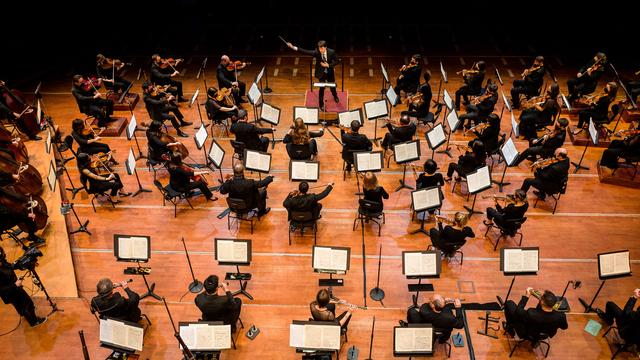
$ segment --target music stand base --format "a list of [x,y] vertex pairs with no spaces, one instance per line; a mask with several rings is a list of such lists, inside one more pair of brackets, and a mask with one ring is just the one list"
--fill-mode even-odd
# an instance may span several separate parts
[[582,304],[585,309],[585,313],[595,312],[595,309],[588,304],[584,299],[580,298],[579,297],[579,302]]
[[198,280],[195,280],[189,284],[189,291],[192,293],[198,293],[202,291],[204,286],[203,287],[203,283]]
[[493,180],[492,179],[492,183],[498,185],[499,191],[500,192],[502,193],[503,192],[503,188],[512,183],[508,182],[504,182]]
[[450,158],[452,158],[452,155],[450,151],[450,148],[446,148],[445,150],[439,150],[435,152],[441,154],[445,154]]
[[586,166],[584,166],[580,163],[571,162],[572,165],[575,166],[574,173],[576,173],[580,170],[589,170],[590,168]]
[[270,87],[266,87],[263,89],[263,93],[272,93],[273,91]]
[[72,194],[72,200],[75,199],[76,194],[82,190],[84,188],[66,188],[66,190],[71,192]]
[[150,193],[152,192],[151,190],[140,187],[139,189],[135,191],[132,195],[132,197],[134,197],[140,194],[141,193],[146,192]]
[[470,219],[473,214],[483,214],[483,212],[474,210],[474,209],[465,205],[464,208],[468,211],[468,215]]
[[158,295],[154,293],[155,285],[155,283],[151,283],[148,287],[148,291],[140,296],[140,299],[143,299],[147,297],[152,297],[159,301],[163,299]]
[[414,188],[406,184],[404,181],[400,180],[399,179],[400,184],[395,190],[395,192],[397,192],[403,189],[414,190]]
[[89,232],[87,227],[89,223],[89,220],[87,220],[83,223],[80,223],[80,227],[76,230],[71,231],[69,234],[72,235],[77,233],[82,232],[86,233],[91,236],[92,235],[90,231]]
[[248,299],[253,300],[255,300],[254,299],[251,294],[249,294],[246,290],[242,289],[237,291],[231,294],[234,296],[238,295],[240,294],[246,296]]
[[378,287],[371,289],[370,294],[371,299],[375,301],[381,301],[384,299],[385,295],[385,294],[384,290]]
[[414,235],[418,233],[422,233],[426,235],[429,235],[429,233],[422,227],[418,229],[411,232],[409,233],[412,235]]

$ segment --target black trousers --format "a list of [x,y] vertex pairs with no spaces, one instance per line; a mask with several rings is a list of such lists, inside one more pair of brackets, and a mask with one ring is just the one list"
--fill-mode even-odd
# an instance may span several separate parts
[[608,120],[606,116],[603,117],[602,115],[588,109],[580,111],[579,115],[579,119],[578,123],[577,128],[581,128],[584,126],[588,126],[590,118],[591,119],[593,119],[595,125],[604,123],[608,123]]
[[465,176],[466,174],[464,170],[459,164],[452,162],[451,164],[450,162],[447,171],[447,177],[450,179],[455,171],[459,176]]
[[534,96],[538,94],[538,88],[529,84],[524,80],[514,80],[513,85],[511,91],[511,95],[512,103],[514,108],[519,108],[520,104],[520,94],[524,94],[526,96]]
[[266,188],[263,188],[258,190],[258,197],[257,206],[259,214],[263,214],[266,209],[266,204],[267,192]]
[[517,312],[517,304],[511,300],[507,300],[504,310],[505,314],[505,318],[508,325],[515,330],[515,332],[520,338],[524,338],[527,333],[527,327],[524,321],[521,317]]
[[453,244],[442,238],[440,231],[436,228],[432,228],[429,230],[429,234],[432,245],[436,248],[440,250],[448,256],[452,256],[458,248],[463,245],[457,244]]
[[[335,75],[332,70],[329,74],[321,76],[318,76],[318,80],[321,82],[330,82],[335,83]],[[320,87],[319,90],[319,105],[322,109],[324,106],[324,97],[325,87]],[[331,87],[330,90],[334,98],[338,98],[337,91],[337,84],[335,87]]]
[[87,144],[80,147],[80,152],[83,152],[88,154],[91,155],[99,153],[107,153],[111,150],[108,144],[97,142],[92,142],[94,143]]
[[626,84],[627,89],[635,103],[636,101],[637,103],[637,99],[640,94],[640,81],[628,81]]
[[260,151],[265,152],[268,150],[269,142],[270,144],[270,139],[264,136],[261,136],[260,139],[260,145],[259,149],[254,149]]
[[164,84],[160,84],[163,85],[167,85],[171,86],[166,90],[166,92],[175,96],[176,97],[182,97],[183,95],[183,86],[182,81],[171,79],[170,79]]
[[618,166],[618,159],[623,152],[625,148],[624,141],[622,140],[613,140],[610,144],[608,148],[603,153],[602,157],[600,161],[600,165],[612,169],[616,169]]
[[541,146],[534,146],[528,148],[521,153],[516,161],[513,165],[513,166],[517,166],[518,165],[527,158],[529,158],[529,160],[534,161],[537,159],[537,156],[543,156],[544,148]]
[[543,192],[543,194],[548,193],[546,194],[551,194],[551,192],[549,192],[550,187],[541,180],[537,178],[526,178],[523,182],[521,189],[526,192],[528,192],[529,188],[532,186],[537,189]]
[[34,220],[30,218],[25,214],[19,213],[21,214],[14,214],[8,215],[2,214],[2,218],[0,220],[0,230],[4,231],[12,228],[20,224],[25,225],[28,229],[29,239],[31,240],[35,239],[35,233],[38,231],[37,226]]
[[19,315],[23,316],[28,322],[31,326],[35,325],[38,319],[35,312],[35,306],[32,300],[26,292],[22,287],[18,287],[14,285],[10,291],[12,291],[14,295],[13,299],[10,302],[14,307]]
[[115,81],[112,86],[110,82],[104,82],[106,88],[109,89],[113,90],[114,93],[118,93],[126,90],[131,84],[131,82],[126,79],[119,76],[115,76]]
[[526,109],[521,113],[520,120],[518,127],[519,131],[519,135],[523,136],[526,140],[527,139],[537,138],[538,114],[537,110],[532,109]]
[[186,192],[190,191],[194,189],[199,189],[203,195],[207,198],[211,198],[213,195],[211,191],[209,190],[208,185],[204,181],[200,180],[201,181],[192,181],[186,186],[175,190],[182,192]]
[[110,181],[90,180],[90,190],[96,192],[103,192],[110,191],[110,195],[113,196],[117,195],[119,190],[123,188],[123,185],[119,176],[119,175],[114,173],[115,179]]
[[473,95],[473,96],[478,95],[480,94],[481,90],[482,89],[474,89],[469,86],[465,84],[465,85],[461,86],[455,93],[455,106],[458,110],[460,106],[460,101],[461,97],[463,98],[465,103],[469,102],[468,96]]
[[[483,120],[487,120],[485,119],[481,119],[480,116],[478,109],[476,105],[469,104],[467,107],[467,112],[466,113],[459,116],[459,118],[462,122],[462,123],[465,128],[469,128],[473,122],[474,125],[485,121],[480,121]],[[459,127],[460,129],[463,127]]]
[[573,78],[567,81],[567,85],[569,93],[569,99],[574,100],[582,95],[587,95],[595,91],[597,84],[590,80],[590,78],[586,76],[582,76],[581,78]]
[[106,127],[107,123],[111,121],[110,117],[113,113],[113,108],[114,104],[112,100],[98,98],[87,108],[86,115],[92,116],[98,120],[98,127]]
[[246,92],[246,83],[245,83],[241,81],[237,81],[238,83],[238,90],[232,92],[234,99],[236,104],[239,104],[242,100],[242,96],[245,96]]
[[406,93],[416,93],[417,91],[417,87],[418,87],[415,83],[413,84],[407,82],[405,78],[401,78],[403,79],[397,79],[397,82],[395,88],[394,86],[394,90],[398,96],[400,95],[400,91],[402,90]]

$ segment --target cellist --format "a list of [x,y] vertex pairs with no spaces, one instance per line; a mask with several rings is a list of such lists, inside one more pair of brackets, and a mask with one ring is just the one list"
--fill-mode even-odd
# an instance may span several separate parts
[[[0,199],[0,229],[4,231],[20,224],[24,224],[28,229],[28,240],[31,242],[29,247],[39,247],[45,245],[45,240],[36,235],[37,230],[37,226],[35,222],[35,215],[28,211],[27,206],[11,206],[6,204]],[[5,197],[12,203],[16,202],[27,205],[30,200],[23,195],[16,192],[10,186],[14,184],[21,178],[18,174],[11,174],[0,170],[0,197]]]

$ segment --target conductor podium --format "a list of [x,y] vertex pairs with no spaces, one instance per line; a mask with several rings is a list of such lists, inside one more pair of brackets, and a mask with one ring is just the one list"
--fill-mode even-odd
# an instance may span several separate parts
[[[348,91],[337,91],[339,103],[336,103],[331,92],[326,87],[324,97],[324,111],[321,111],[322,120],[328,120],[337,119],[338,113],[339,112],[349,111],[348,96]],[[307,89],[305,95],[305,107],[313,107],[322,109],[322,104],[319,103],[319,88],[314,86],[314,89]],[[316,83],[313,85],[320,85],[326,83]]]
[[[109,122],[104,130],[101,135],[103,137],[118,137],[128,125],[128,118],[119,116],[110,116],[114,121]],[[99,120],[95,119],[91,122],[91,126],[98,129],[98,121]]]

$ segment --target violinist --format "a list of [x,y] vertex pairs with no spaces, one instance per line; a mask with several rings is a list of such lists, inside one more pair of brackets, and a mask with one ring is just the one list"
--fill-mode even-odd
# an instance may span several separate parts
[[[315,69],[315,77],[321,82],[336,83],[334,67],[339,64],[340,60],[334,50],[327,47],[326,41],[321,40],[318,41],[316,49],[310,50],[305,49],[295,46],[290,43],[286,43],[288,47],[293,50],[315,58],[316,62]],[[319,104],[324,105],[324,93],[325,87],[320,87],[318,96]],[[330,87],[335,103],[339,103],[336,87]]]
[[560,148],[564,143],[566,136],[566,129],[569,123],[569,121],[565,118],[559,118],[550,134],[546,134],[542,137],[538,139],[531,139],[529,148],[528,148],[522,152],[512,166],[516,166],[526,159],[530,161],[535,162],[538,158],[538,156],[544,159],[552,157],[556,149]]
[[14,201],[24,204],[22,208],[16,208],[0,201],[0,230],[6,230],[18,225],[22,224],[26,226],[28,230],[28,240],[31,242],[29,247],[39,247],[45,245],[45,240],[36,235],[37,230],[37,225],[35,221],[35,215],[28,210],[28,206],[29,198],[15,191],[11,186],[19,180],[19,175],[15,174],[10,174],[0,170],[0,197],[7,197]]
[[158,54],[152,55],[151,80],[153,84],[162,86],[169,85],[167,92],[175,96],[178,102],[188,102],[189,100],[183,96],[183,86],[182,81],[176,80],[174,79],[180,74],[175,67],[180,63],[182,59],[172,60],[174,59],[164,59]]
[[247,63],[243,63],[236,65],[236,62],[232,63],[230,59],[227,55],[223,55],[217,68],[217,76],[218,86],[220,89],[225,88],[232,89],[232,91],[236,104],[245,103],[249,102],[245,99],[246,85],[244,82],[238,80],[237,75],[237,71],[243,69]]
[[500,140],[500,117],[496,114],[491,114],[487,117],[488,121],[469,129],[483,144],[488,155],[492,153],[498,147]]
[[576,100],[581,96],[591,94],[596,90],[598,82],[604,73],[607,62],[607,58],[605,54],[601,52],[598,52],[591,61],[580,69],[575,78],[572,78],[567,81],[569,96],[568,100],[572,102]]
[[[177,132],[178,136],[183,137],[188,137],[188,135],[181,130],[181,127],[190,125],[193,123],[185,121],[183,115],[174,101],[174,96],[161,91],[151,83],[145,82],[142,84],[143,92],[143,99],[151,120],[163,122],[169,120],[174,128]],[[171,111],[174,115],[170,114]]]
[[[421,173],[416,179],[416,190],[422,189],[434,186],[444,186],[445,182],[442,173],[437,172],[438,168],[437,163],[433,159],[429,159],[424,162],[423,169],[425,171]],[[429,214],[429,221],[435,213],[436,209],[428,210]],[[440,190],[440,196],[441,202],[444,198],[444,194]]]
[[377,177],[373,172],[368,171],[364,173],[363,180],[363,199],[374,203],[377,205],[371,207],[370,211],[377,212],[382,212],[384,207],[384,200],[389,199],[389,195],[387,191],[381,186],[379,184]]
[[416,54],[411,57],[409,65],[403,65],[400,69],[400,74],[397,79],[396,85],[394,88],[395,92],[400,96],[402,90],[407,94],[412,94],[416,93],[420,81],[420,77],[422,70],[422,57],[420,54]]
[[275,128],[262,128],[258,127],[254,124],[248,122],[246,110],[242,109],[238,111],[237,121],[230,126],[230,131],[235,134],[236,141],[244,143],[246,148],[250,150],[266,152],[269,144],[269,138],[260,135],[274,132]]
[[162,122],[153,120],[146,131],[146,135],[148,142],[148,155],[151,160],[161,163],[170,160],[169,154],[171,151],[170,147],[181,145],[180,142],[172,142],[165,140],[162,131]]
[[[302,118],[296,118],[290,129],[283,139],[283,143],[286,144],[287,153],[291,159],[300,160],[312,160],[316,158],[318,154],[318,149],[316,141],[314,138],[323,136],[325,130],[315,131],[309,131],[307,126],[304,122]],[[311,157],[302,156],[303,158],[297,153],[298,148],[304,149],[308,147],[308,151],[302,151],[301,154],[305,155],[310,153]]]
[[486,151],[483,142],[477,139],[474,139],[469,142],[469,149],[464,153],[466,154],[460,156],[457,163],[453,162],[449,163],[445,181],[449,182],[454,172],[458,173],[458,176],[465,177],[469,173],[484,165],[486,161]]
[[609,117],[608,115],[609,107],[616,97],[618,88],[617,83],[612,81],[607,83],[602,94],[596,95],[589,100],[589,106],[587,109],[579,111],[579,119],[577,127],[573,134],[575,135],[583,131],[589,124],[589,120],[592,119],[595,125],[603,125],[609,123]]
[[220,186],[220,194],[229,194],[229,198],[243,199],[248,209],[258,209],[257,215],[261,217],[267,214],[272,209],[266,206],[267,192],[268,185],[273,182],[274,177],[270,175],[258,181],[251,179],[245,179],[244,172],[245,166],[241,163],[236,163],[233,168],[233,175],[227,175],[225,182]]
[[417,94],[410,98],[409,97],[409,101],[408,110],[401,113],[402,116],[406,114],[418,118],[425,118],[429,112],[429,108],[432,100],[432,90],[429,82],[431,78],[431,72],[427,69],[423,74],[423,78],[425,82],[419,86]]
[[[630,81],[625,81],[625,86],[629,92],[630,95],[634,102],[637,102],[638,97],[640,94],[640,80],[628,80]],[[640,75],[640,71],[639,71],[635,73],[636,77]],[[632,105],[630,103],[629,105],[629,109],[632,109]]]
[[483,223],[488,226],[494,223],[499,226],[504,227],[506,223],[506,221],[511,220],[519,219],[523,218],[528,208],[527,193],[519,188],[512,195],[508,195],[504,198],[506,203],[502,207],[499,202],[500,198],[495,196],[493,197],[495,202],[495,207],[489,207],[486,209],[487,219]]
[[619,167],[618,159],[621,157],[628,158],[637,158],[640,154],[640,130],[631,130],[631,135],[626,137],[622,140],[612,140],[607,149],[603,153],[599,164],[610,169],[615,169]]
[[222,95],[216,88],[212,87],[207,89],[207,99],[205,106],[208,118],[215,123],[222,121],[233,116],[237,116],[238,112],[238,107],[234,104],[232,99]]
[[[439,216],[436,216],[438,227],[430,229],[429,234],[432,245],[447,257],[452,257],[458,249],[464,245],[469,237],[473,238],[475,235],[472,229],[466,225],[468,221],[468,215],[461,212],[456,212],[453,221]],[[446,222],[449,224],[443,227],[442,222]]]
[[459,88],[455,93],[455,106],[456,110],[460,110],[460,101],[461,97],[464,98],[464,103],[466,106],[469,102],[468,96],[476,96],[480,95],[485,76],[486,63],[483,61],[479,61],[474,63],[471,69],[466,69],[461,71],[463,77],[464,85]]
[[466,113],[459,116],[459,118],[463,123],[465,129],[469,129],[472,123],[476,124],[481,122],[485,122],[487,118],[494,110],[498,100],[497,85],[494,83],[490,83],[487,87],[485,93],[477,98],[466,106]]
[[547,194],[555,194],[559,192],[566,181],[567,181],[570,164],[566,148],[557,148],[554,154],[554,158],[543,160],[546,163],[536,166],[535,165],[534,178],[526,178],[520,188],[527,193],[531,186],[532,186],[540,191],[533,191],[540,199],[544,200]]
[[[98,142],[102,139],[99,136],[103,129],[101,129],[99,133],[95,133],[91,127],[87,127],[82,119],[75,119],[72,123],[72,136],[79,146],[78,152],[80,152],[92,155],[101,153],[108,154],[112,152],[108,144]],[[114,164],[118,164],[115,160],[111,160]]]
[[[123,184],[118,174],[111,172],[101,160],[92,161],[88,153],[79,152],[77,155],[77,164],[80,175],[81,183],[86,186],[93,193],[111,191],[111,196],[119,195],[121,197],[125,197],[132,194],[123,190]],[[115,203],[121,202],[118,200],[111,200]]]
[[170,176],[170,184],[173,189],[179,192],[188,192],[194,189],[199,189],[201,193],[205,196],[208,201],[214,201],[218,198],[213,196],[213,195],[202,175],[207,174],[207,171],[195,171],[182,163],[182,155],[178,152],[173,152],[171,155],[170,161],[168,169]]
[[559,110],[559,104],[557,99],[560,93],[560,89],[558,84],[554,82],[550,85],[542,99],[538,97],[530,99],[527,103],[523,105],[524,108],[520,116],[520,121],[518,126],[520,136],[528,140],[533,139],[537,137],[537,131],[538,127],[547,125],[552,123],[555,116]]
[[372,151],[372,144],[366,135],[358,133],[361,126],[360,121],[354,120],[350,123],[350,128],[346,129],[341,127],[341,140],[343,144],[342,157],[346,164],[346,171],[350,173],[354,160],[353,153],[359,151]]
[[389,132],[385,135],[382,144],[383,149],[386,151],[395,144],[412,140],[416,132],[416,124],[410,121],[409,115],[402,115],[400,119],[399,124],[393,124],[389,121],[386,125]]
[[107,58],[101,54],[96,55],[96,72],[99,77],[102,78],[105,83],[105,87],[110,88],[117,94],[122,92],[129,88],[131,82],[119,75],[120,72],[126,64],[120,60]]
[[92,116],[98,120],[98,127],[106,127],[108,123],[115,120],[110,117],[113,113],[113,108],[114,104],[112,100],[105,99],[101,98],[101,94],[97,89],[100,84],[94,84],[92,80],[86,79],[81,75],[74,75],[73,80],[72,93],[76,100],[81,113]]
[[544,80],[544,76],[546,71],[544,65],[544,56],[537,56],[534,61],[533,65],[522,73],[523,79],[514,80],[511,91],[512,108],[518,109],[520,106],[520,94],[527,96],[525,97],[530,97],[538,95],[542,86]]

